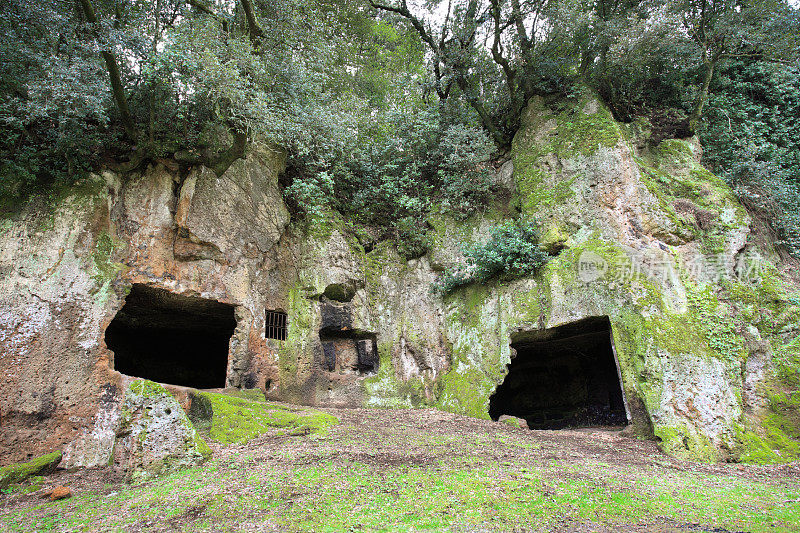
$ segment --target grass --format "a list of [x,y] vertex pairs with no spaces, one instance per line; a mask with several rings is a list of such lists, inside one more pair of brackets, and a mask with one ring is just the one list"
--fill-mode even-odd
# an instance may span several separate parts
[[623,531],[701,531],[716,528],[735,532],[800,531],[800,480],[771,467],[695,465],[664,456],[650,443],[630,439],[612,440],[583,435],[561,437],[564,433],[527,431],[502,424],[464,418],[406,423],[400,418],[414,416],[393,411],[351,415],[320,438],[288,434],[284,428],[276,428],[249,443],[220,446],[212,460],[202,466],[139,485],[96,486],[91,490],[76,490],[72,499],[50,503],[31,497],[24,506],[0,509],[0,531],[115,531],[134,530],[332,532],[337,531],[547,530],[551,528],[593,530],[603,527]]
[[732,530],[765,531],[797,531],[800,526],[800,508],[798,487],[770,486],[723,477],[699,479],[690,475],[656,475],[644,473],[622,482],[605,465],[591,464],[579,469],[562,469],[557,478],[545,468],[499,470],[496,466],[475,464],[453,469],[447,465],[382,467],[358,462],[339,462],[330,460],[281,472],[258,471],[239,478],[240,470],[214,465],[173,475],[161,482],[128,489],[115,495],[84,494],[70,500],[38,506],[47,512],[31,521],[28,511],[1,517],[4,528],[11,531],[94,528],[99,522],[111,530],[147,525],[148,521],[179,522],[198,508],[208,517],[194,521],[186,530],[217,525],[249,513],[263,523],[277,524],[282,530],[323,532],[359,530],[380,531],[442,530],[455,524],[501,530],[535,526],[553,526],[567,518],[613,526],[668,520],[678,525],[705,524]]

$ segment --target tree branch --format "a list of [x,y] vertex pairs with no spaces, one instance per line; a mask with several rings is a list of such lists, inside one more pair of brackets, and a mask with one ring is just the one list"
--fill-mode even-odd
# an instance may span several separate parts
[[251,42],[254,46],[258,46],[263,35],[263,30],[258,23],[253,6],[249,0],[241,0],[241,2],[246,18],[248,26],[248,32]]
[[220,19],[219,15],[211,7],[204,3],[199,0],[186,0],[187,4],[195,8],[199,11],[203,12],[218,20]]
[[[109,51],[102,51],[101,54],[105,62],[109,75],[112,92],[116,105],[121,117],[126,136],[134,143],[137,139],[137,130],[129,109],[117,62],[113,53]],[[92,4],[90,0],[80,0],[81,6],[88,22],[94,25],[98,24],[98,19]]]
[[199,11],[204,13],[210,16],[215,20],[221,24],[223,32],[228,33],[228,22],[225,18],[220,16],[212,7],[206,4],[200,0],[186,0],[186,3]]
[[436,55],[440,55],[440,49],[436,41],[430,33],[429,29],[425,26],[423,22],[410,12],[406,0],[402,0],[400,6],[396,6],[378,3],[374,0],[370,0],[370,5],[374,8],[398,14],[407,19],[412,25],[426,44],[428,44],[431,49]]
[[492,0],[492,4],[491,9],[494,22],[494,37],[491,49],[492,58],[502,69],[506,78],[509,90],[513,97],[514,79],[516,75],[515,71],[511,66],[509,60],[502,55],[502,47],[501,38],[502,34],[501,23],[501,9],[498,0]]
[[[459,87],[467,102],[478,114],[483,125],[497,144],[501,147],[507,147],[510,140],[508,136],[489,113],[480,97],[476,95],[468,73],[470,65],[463,60],[461,52],[473,45],[479,23],[484,21],[483,15],[477,17],[478,0],[470,0],[464,15],[464,31],[458,33],[454,31],[452,39],[448,40],[442,35],[438,42],[424,22],[411,13],[406,0],[401,0],[399,4],[385,4],[374,0],[370,0],[370,4],[373,8],[397,14],[408,20],[433,53],[433,67],[437,82],[436,90],[441,100],[446,99],[454,82]],[[444,89],[441,83],[443,77],[442,66],[452,69],[454,76]],[[454,54],[447,53],[452,46],[461,49]],[[509,87],[513,98],[515,88]],[[443,28],[443,34],[447,29]]]
[[526,59],[529,54],[532,47],[531,43],[528,37],[527,32],[524,26],[524,20],[522,14],[519,0],[511,0],[512,10],[512,19],[516,27],[521,50]]

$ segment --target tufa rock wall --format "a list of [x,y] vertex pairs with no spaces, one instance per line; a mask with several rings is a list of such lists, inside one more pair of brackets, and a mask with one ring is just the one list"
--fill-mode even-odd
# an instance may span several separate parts
[[[114,370],[114,354],[106,347],[104,333],[135,283],[234,306],[236,325],[227,353],[226,386],[263,389],[268,398],[313,405],[387,407],[431,406],[488,419],[490,397],[506,376],[516,341],[536,332],[593,317],[609,317],[631,432],[656,437],[670,454],[701,460],[785,461],[797,456],[798,301],[790,295],[773,265],[757,255],[748,241],[750,219],[725,185],[700,165],[701,150],[695,141],[671,140],[649,146],[644,124],[620,125],[590,93],[568,101],[531,100],[510,156],[498,173],[498,202],[464,222],[433,208],[430,252],[418,259],[404,262],[388,240],[365,249],[357,227],[334,212],[313,228],[291,222],[276,179],[286,165],[282,153],[260,148],[219,176],[202,167],[181,175],[159,165],[136,175],[120,176],[110,172],[91,177],[49,205],[35,201],[2,223],[0,235],[0,368],[3,373],[0,413],[1,462],[19,461],[53,449],[64,449],[64,466],[108,465],[124,422],[122,406],[132,398],[124,376]],[[443,270],[463,262],[462,246],[486,240],[492,227],[516,216],[537,221],[551,260],[535,277],[462,287],[443,297],[430,289]],[[266,310],[287,313],[286,340],[266,338]]]

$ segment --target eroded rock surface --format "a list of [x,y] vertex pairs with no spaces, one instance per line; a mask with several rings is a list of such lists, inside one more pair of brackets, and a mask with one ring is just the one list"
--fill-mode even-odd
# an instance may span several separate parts
[[114,468],[131,481],[140,481],[198,465],[212,456],[211,450],[199,435],[179,403],[162,385],[145,380],[134,380],[126,387],[112,457]]
[[[509,157],[497,177],[498,205],[465,221],[434,208],[430,220],[431,250],[421,258],[405,262],[387,240],[365,249],[351,223],[333,213],[314,228],[291,223],[277,182],[286,160],[279,152],[260,148],[219,176],[202,167],[183,175],[159,165],[126,177],[109,172],[89,177],[59,201],[57,211],[35,201],[0,226],[0,393],[0,462],[15,462],[45,450],[64,449],[64,466],[107,465],[114,449],[127,450],[120,462],[128,472],[149,472],[185,461],[154,451],[188,445],[190,432],[181,429],[142,448],[131,439],[157,427],[182,427],[173,403],[129,394],[103,336],[134,284],[233,307],[236,323],[227,351],[226,387],[261,389],[269,399],[330,406],[418,407],[428,406],[487,419],[490,398],[507,374],[513,338],[593,317],[608,317],[632,432],[658,438],[666,452],[695,459],[787,460],[799,452],[792,417],[774,410],[778,356],[796,350],[800,307],[787,294],[773,265],[758,258],[748,240],[750,218],[723,182],[700,166],[700,148],[694,140],[668,140],[652,147],[639,130],[616,123],[598,100],[588,93],[566,102],[530,101]],[[443,271],[462,263],[464,245],[486,241],[492,228],[516,216],[540,223],[543,244],[552,257],[535,277],[462,287],[445,296],[430,290]],[[286,330],[270,337],[265,326],[267,311],[287,314]],[[203,455],[196,447],[183,449],[187,465]],[[160,417],[141,421],[149,405]],[[125,409],[141,412],[131,419]]]

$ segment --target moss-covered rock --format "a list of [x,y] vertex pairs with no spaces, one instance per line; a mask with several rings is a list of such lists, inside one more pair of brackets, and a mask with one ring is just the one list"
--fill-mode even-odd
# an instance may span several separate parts
[[121,409],[121,417],[114,450],[114,465],[123,472],[128,480],[137,482],[198,465],[212,457],[212,451],[197,432],[179,403],[162,385],[151,381],[138,379],[131,382],[126,389]]
[[[635,433],[656,437],[665,451],[678,456],[699,460],[751,460],[755,433],[776,452],[772,457],[794,458],[796,442],[789,437],[792,423],[786,416],[778,427],[759,409],[757,397],[744,391],[765,376],[743,372],[751,355],[741,331],[759,307],[771,307],[775,296],[743,294],[736,262],[747,240],[749,217],[722,181],[701,167],[695,141],[668,140],[640,152],[629,147],[629,135],[614,123],[608,111],[587,92],[569,103],[533,99],[526,111],[512,153],[523,215],[540,221],[553,253],[563,250],[531,280],[459,289],[446,298],[446,335],[452,346],[452,368],[437,381],[436,405],[444,409],[487,418],[488,399],[504,376],[513,332],[551,327],[588,317],[606,315],[611,320],[623,384]],[[580,268],[586,256],[601,261],[604,271],[594,280],[581,279]],[[435,233],[459,236],[459,222],[440,215]],[[769,284],[767,272],[747,283]],[[725,284],[738,287],[738,296],[722,289]],[[742,300],[749,300],[747,314],[740,313]],[[638,138],[631,145],[648,146]]]
[[[83,421],[77,438],[64,449],[68,466],[105,465],[116,441],[115,456],[122,468],[150,475],[200,461],[208,451],[159,385],[137,381],[122,393],[128,379],[115,373],[101,337],[132,282],[218,299],[236,306],[237,328],[229,343],[227,386],[259,387],[271,399],[326,406],[410,407],[433,406],[486,419],[491,396],[507,374],[513,338],[592,317],[608,317],[633,432],[659,439],[664,450],[683,457],[706,460],[784,461],[796,457],[800,426],[799,297],[788,292],[776,267],[756,255],[748,237],[750,219],[727,186],[700,165],[701,150],[695,139],[650,142],[646,123],[619,125],[597,97],[585,89],[571,98],[533,98],[525,111],[503,174],[504,191],[487,210],[464,219],[439,206],[431,210],[426,255],[408,254],[373,231],[330,210],[312,225],[291,221],[281,199],[277,176],[285,163],[280,153],[251,154],[220,177],[199,168],[182,177],[160,165],[125,177],[108,172],[94,178],[94,193],[68,195],[57,212],[29,212],[0,221],[3,320],[1,336],[8,363],[5,408],[23,424],[33,424],[44,449],[57,449],[75,436],[73,419]],[[536,223],[551,259],[534,277],[461,287],[445,297],[430,290],[440,274],[464,261],[463,246],[486,241],[490,228],[519,217]],[[259,397],[196,395],[204,431],[219,442],[242,442],[268,430],[315,432],[331,419],[266,403]],[[328,368],[324,344],[349,336],[377,345],[379,366]],[[264,309],[287,312],[287,339],[266,338]],[[332,309],[345,320],[328,324],[323,314]],[[4,449],[14,451],[27,445],[14,437]]]
[[[414,408],[427,405],[487,419],[490,398],[507,373],[513,336],[601,315],[609,319],[633,433],[658,439],[665,452],[699,460],[755,460],[755,452],[775,460],[794,456],[796,418],[790,413],[797,396],[794,352],[797,318],[773,269],[761,268],[745,282],[739,274],[753,265],[747,246],[750,219],[727,186],[700,165],[701,150],[695,139],[649,142],[647,124],[621,126],[595,95],[586,89],[570,99],[532,99],[523,115],[510,155],[516,198],[464,220],[436,207],[429,216],[430,251],[422,258],[406,261],[390,241],[362,243],[365,229],[333,212],[314,228],[293,227],[295,278],[283,288],[289,323],[288,339],[278,349],[279,383],[277,396],[284,400],[325,405]],[[486,240],[492,227],[517,216],[536,222],[551,259],[535,276],[511,282],[462,287],[443,297],[430,290],[440,273],[463,262],[463,246]],[[381,363],[376,373],[332,372],[324,368],[321,336],[323,307],[332,304],[349,313],[348,329],[375,334]],[[603,269],[588,277],[581,270],[589,258]]]
[[55,471],[62,458],[61,451],[48,454],[31,460],[27,462],[10,465],[0,468],[0,489],[5,489],[14,484],[20,483],[34,476],[41,476],[49,474]]
[[338,423],[337,417],[316,410],[292,407],[271,402],[253,400],[219,393],[203,392],[192,392],[189,415],[196,426],[210,438],[223,444],[244,443],[264,433],[279,429],[290,435],[307,435],[324,436],[332,426]]

